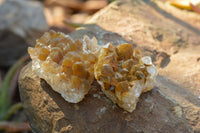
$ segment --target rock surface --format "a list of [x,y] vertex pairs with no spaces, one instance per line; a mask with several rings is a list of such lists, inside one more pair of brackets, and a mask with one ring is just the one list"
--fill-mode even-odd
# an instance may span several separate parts
[[48,29],[48,25],[47,25],[43,11],[43,7],[42,6],[38,1],[14,0],[5,0],[0,6],[0,50],[0,66],[4,66],[4,67],[12,65],[17,59],[26,53],[28,45],[32,42],[34,43],[36,38],[38,38],[41,34],[42,33]]
[[31,62],[26,66],[25,66],[21,72],[19,81],[21,97],[25,109],[27,113],[27,116],[30,121],[33,131],[39,133],[58,132],[87,133],[102,132],[106,133],[115,132],[131,133],[129,132],[139,133],[144,132],[153,133],[158,132],[167,133],[171,132],[176,133],[185,133],[183,132],[191,133],[192,131],[191,127],[187,123],[187,122],[182,113],[182,109],[177,103],[163,95],[159,88],[155,87],[153,90],[142,95],[140,99],[136,109],[133,113],[129,113],[125,111],[117,106],[104,95],[100,90],[100,86],[95,82],[93,83],[92,88],[89,93],[84,100],[76,104],[72,104],[65,101],[58,93],[54,92],[50,86],[46,82],[35,75],[31,68]]
[[[114,32],[118,34],[129,42],[136,44],[136,47],[142,49],[148,53],[146,54],[152,55],[152,57],[159,68],[162,75],[174,80],[178,79],[181,84],[192,86],[196,85],[196,89],[199,95],[200,95],[199,83],[200,77],[196,75],[195,79],[199,81],[193,80],[188,84],[188,79],[193,79],[191,78],[195,76],[193,72],[174,72],[170,74],[165,68],[170,62],[174,62],[170,67],[171,69],[178,70],[178,67],[182,66],[186,69],[190,70],[194,68],[200,69],[200,65],[198,61],[199,55],[198,51],[200,50],[200,41],[199,37],[200,33],[200,26],[195,24],[191,25],[193,21],[200,21],[200,16],[193,13],[187,12],[181,12],[179,9],[171,7],[169,5],[162,3],[158,1],[153,2],[150,0],[134,0],[126,3],[124,2],[119,2],[113,3],[109,6],[95,14],[92,18],[87,21],[86,20],[86,24],[91,24],[95,23],[102,28],[108,31]],[[187,58],[192,58],[189,64],[187,59],[179,58],[183,56]],[[172,12],[176,12],[177,18],[173,16]],[[180,65],[174,64],[179,60]],[[171,9],[169,13],[163,9],[167,10]],[[195,70],[195,72],[199,75],[199,71]],[[184,22],[188,19],[192,21]],[[184,77],[184,79],[180,78]]]
[[[160,89],[166,94],[177,101],[181,106],[189,121],[196,131],[200,132],[200,99],[198,98],[200,95],[200,65],[199,61],[200,41],[199,34],[200,36],[200,27],[198,23],[197,23],[200,19],[200,15],[187,11],[183,11],[168,4],[162,2],[158,0],[153,1],[149,0],[131,0],[128,2],[117,2],[113,3],[104,9],[95,14],[91,19],[86,22],[86,24],[91,24],[96,23],[100,27],[106,30],[114,32],[118,34],[129,42],[134,43],[136,47],[146,52],[146,54],[151,56],[157,66],[159,70],[159,74],[166,77],[166,81],[169,80],[173,81],[173,85],[171,84],[160,86]],[[158,80],[159,85],[160,80]]]
[[[26,111],[34,132],[112,132],[145,132],[149,133],[160,132],[167,133],[171,132],[184,133],[200,132],[200,103],[198,97],[200,94],[198,78],[199,74],[199,55],[197,51],[200,51],[200,46],[199,29],[180,19],[167,12],[164,4],[150,1],[151,0],[138,0],[130,1],[128,2],[115,2],[110,5],[96,14],[82,27],[70,35],[75,39],[83,38],[84,33],[90,37],[95,36],[101,45],[105,44],[110,41],[116,45],[127,41],[133,43],[134,46],[145,52],[145,55],[150,55],[157,65],[160,74],[157,78],[157,86],[153,90],[142,95],[134,113],[128,113],[118,107],[105,97],[100,90],[100,87],[95,81],[92,89],[83,101],[77,104],[70,104],[64,101],[59,94],[53,91],[44,80],[38,78],[31,70],[31,64],[28,64],[22,71],[19,78],[20,94]],[[170,12],[175,12],[179,9],[172,8]],[[181,16],[182,14],[175,14]]]

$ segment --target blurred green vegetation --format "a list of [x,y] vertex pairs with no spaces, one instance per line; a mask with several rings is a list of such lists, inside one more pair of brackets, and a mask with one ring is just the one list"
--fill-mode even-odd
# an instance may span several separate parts
[[11,100],[12,102],[12,98],[10,93],[10,89],[9,89],[11,86],[12,82],[16,82],[17,81],[13,81],[14,76],[15,76],[20,69],[29,58],[29,55],[26,55],[24,56],[17,61],[9,70],[6,75],[3,81],[2,86],[0,90],[0,120],[8,120],[13,113],[14,113],[21,108],[22,108],[22,107],[21,103],[19,103],[12,105]]

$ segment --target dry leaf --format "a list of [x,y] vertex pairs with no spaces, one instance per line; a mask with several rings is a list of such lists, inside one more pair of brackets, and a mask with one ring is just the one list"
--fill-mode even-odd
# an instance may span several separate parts
[[171,4],[179,8],[184,9],[190,10],[194,10],[192,6],[192,5],[195,6],[199,5],[200,4],[200,0],[168,0],[170,3]]
[[200,14],[200,8],[198,6],[194,5],[191,3],[190,4],[190,5],[193,11]]

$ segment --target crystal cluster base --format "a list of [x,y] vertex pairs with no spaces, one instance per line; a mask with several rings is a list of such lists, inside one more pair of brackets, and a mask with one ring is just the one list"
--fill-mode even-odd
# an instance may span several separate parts
[[40,39],[36,41],[36,44],[34,48],[29,47],[28,51],[31,57],[32,61],[32,68],[40,78],[44,79],[56,92],[60,93],[65,100],[72,103],[76,103],[80,102],[89,91],[91,87],[90,87],[95,78],[100,85],[102,90],[108,98],[110,98],[113,102],[118,104],[122,108],[131,113],[135,108],[139,97],[142,93],[150,90],[154,87],[155,79],[158,73],[156,67],[152,63],[151,58],[147,56],[146,57],[142,57],[139,50],[133,48],[132,44],[121,44],[116,47],[115,48],[111,42],[103,46],[99,46],[95,37],[91,39],[87,36],[84,36],[82,40],[74,40],[69,36],[59,32],[49,31],[43,35]]

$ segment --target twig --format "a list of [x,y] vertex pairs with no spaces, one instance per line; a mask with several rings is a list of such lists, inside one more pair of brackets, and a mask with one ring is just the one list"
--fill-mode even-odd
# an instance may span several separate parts
[[9,90],[11,100],[12,99],[15,93],[17,87],[17,83],[20,72],[23,67],[22,65],[19,69],[18,67],[18,69],[15,74],[14,74],[10,84]]
[[7,132],[18,132],[27,131],[31,131],[31,127],[30,127],[29,123],[20,123],[12,122],[0,121],[0,131],[5,130]]

